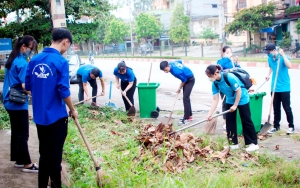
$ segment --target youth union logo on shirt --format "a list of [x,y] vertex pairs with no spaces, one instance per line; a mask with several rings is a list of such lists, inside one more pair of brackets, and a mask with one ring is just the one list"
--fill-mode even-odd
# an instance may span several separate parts
[[37,77],[38,78],[47,78],[50,74],[50,72],[53,77],[53,74],[51,68],[46,64],[39,64],[35,66],[32,72],[33,75],[34,73]]

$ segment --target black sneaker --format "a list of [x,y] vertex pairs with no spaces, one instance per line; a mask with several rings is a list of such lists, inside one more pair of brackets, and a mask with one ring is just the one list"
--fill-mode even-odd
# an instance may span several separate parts
[[32,166],[28,168],[23,168],[22,170],[23,172],[32,173],[38,173],[39,168],[38,167],[37,165],[33,164],[32,165]]

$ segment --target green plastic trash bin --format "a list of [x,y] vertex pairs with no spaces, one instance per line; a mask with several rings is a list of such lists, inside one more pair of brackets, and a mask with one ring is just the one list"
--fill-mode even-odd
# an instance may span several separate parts
[[[251,118],[253,122],[255,129],[255,130],[257,133],[259,132],[261,128],[262,115],[263,97],[267,94],[264,92],[259,92],[261,93],[249,94],[250,100],[250,104]],[[237,111],[237,131],[238,135],[242,135],[243,134],[242,123],[240,117],[239,111]]]
[[140,117],[143,118],[157,118],[159,114],[159,109],[156,104],[156,90],[159,86],[161,84],[157,83],[149,83],[149,85],[146,83],[139,83],[137,87],[138,87],[139,102],[140,112]]

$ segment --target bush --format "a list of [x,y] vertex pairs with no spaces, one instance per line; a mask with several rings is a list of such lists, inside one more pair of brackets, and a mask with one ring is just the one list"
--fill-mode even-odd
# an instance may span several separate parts
[[4,79],[4,75],[5,71],[4,69],[0,69],[0,79]]
[[294,6],[287,8],[285,12],[287,14],[291,14],[296,12],[300,12],[300,6]]
[[283,39],[280,41],[279,41],[277,45],[281,47],[282,48],[287,48],[291,46],[292,42],[292,37],[289,32],[283,32]]

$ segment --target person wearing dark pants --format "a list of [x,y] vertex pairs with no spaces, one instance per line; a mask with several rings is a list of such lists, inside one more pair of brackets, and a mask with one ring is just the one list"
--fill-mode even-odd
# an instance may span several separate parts
[[[131,103],[134,105],[134,95],[136,87],[137,80],[133,71],[131,68],[127,67],[124,61],[121,61],[118,65],[114,70],[113,74],[115,75],[116,85],[117,88],[122,90],[122,99],[123,99],[126,111],[128,111],[130,107],[131,107],[127,101],[124,96],[127,96]],[[121,80],[121,84],[120,86],[120,81],[118,80]]]
[[63,150],[63,146],[67,135],[68,125],[68,118],[67,116],[60,119],[52,124],[45,126],[37,124],[38,137],[40,142],[39,147],[40,154],[41,156],[39,160],[40,171],[39,174],[39,187],[46,187],[45,183],[48,182],[48,178],[51,177],[51,181],[52,187],[61,187],[61,173],[56,173],[61,171],[61,166]]
[[29,152],[28,145],[29,134],[28,101],[27,99],[22,103],[10,100],[10,93],[12,88],[22,91],[22,90],[29,94],[31,93],[25,90],[25,80],[26,72],[28,65],[28,59],[32,52],[37,53],[37,43],[33,37],[28,35],[24,35],[26,36],[20,37],[16,40],[13,48],[5,65],[5,77],[3,87],[3,96],[2,98],[4,106],[9,115],[11,128],[11,146],[10,144],[11,152],[11,161],[15,161],[14,167],[19,168],[23,168],[22,171],[25,172],[32,172],[37,173],[39,169],[37,165],[32,163]]
[[[271,73],[273,73],[272,75],[271,92],[274,92],[274,99],[273,103],[274,115],[274,127],[269,130],[267,133],[272,134],[280,129],[281,111],[281,102],[286,114],[287,120],[289,124],[288,127],[289,127],[286,133],[290,134],[294,133],[295,127],[294,129],[293,115],[292,110],[290,106],[290,79],[288,69],[292,68],[292,65],[288,57],[287,57],[282,49],[279,49],[279,53],[276,49],[275,44],[267,44],[264,49],[264,53],[268,54],[268,59],[269,71],[266,77],[266,80],[269,80]],[[273,91],[274,83],[277,69],[278,61],[279,63],[279,68],[277,81],[275,91]]]
[[[136,88],[137,81],[135,77],[132,87],[126,92],[126,95],[128,98],[132,103],[133,105],[134,103],[134,95]],[[124,96],[122,96],[122,98],[124,102],[126,111],[128,111],[129,110],[131,106],[130,105]],[[121,80],[121,87],[122,91],[126,90],[127,86],[128,88],[129,82],[122,82]]]
[[192,116],[192,111],[190,97],[193,87],[195,83],[195,80],[193,76],[191,76],[185,83],[183,87],[183,100],[185,119],[190,119]]
[[259,149],[257,142],[257,136],[255,130],[254,125],[251,118],[251,114],[249,105],[249,101],[250,101],[248,92],[244,85],[234,74],[230,73],[227,74],[228,79],[230,86],[225,83],[224,74],[220,65],[209,65],[205,72],[212,84],[213,100],[211,108],[207,116],[207,120],[210,121],[212,120],[212,116],[218,104],[219,100],[219,93],[221,92],[226,95],[226,110],[230,110],[230,113],[227,113],[226,120],[226,126],[227,136],[230,146],[230,150],[239,149],[237,133],[236,113],[236,109],[239,109],[241,119],[242,123],[243,133],[245,140],[245,144],[250,146],[246,147],[246,151],[250,152],[255,151]]
[[180,93],[180,92],[183,87],[183,95],[184,113],[184,117],[181,119],[180,124],[185,124],[193,120],[192,115],[192,111],[190,98],[191,92],[195,83],[195,79],[193,73],[189,68],[184,65],[183,65],[181,60],[177,60],[173,62],[162,61],[160,64],[160,70],[164,71],[166,73],[170,73],[177,78],[181,80],[180,86],[176,92],[176,93]]
[[[37,127],[38,136],[40,143],[39,147],[40,157],[39,163],[40,167],[38,178],[38,188],[47,188],[49,177],[50,177],[52,188],[61,188],[61,167],[63,147],[67,135],[68,119],[68,115],[72,116],[74,119],[78,119],[78,114],[73,105],[71,99],[69,76],[69,68],[68,61],[62,56],[68,49],[72,43],[72,36],[69,30],[62,28],[55,28],[52,32],[52,45],[48,48],[44,48],[43,52],[33,57],[28,66],[25,81],[25,86],[26,90],[31,91],[34,122],[36,123]],[[67,111],[66,104],[69,109],[69,114]]]
[[[90,98],[87,86],[87,82],[89,82],[91,87],[92,87],[92,97],[96,96],[98,91],[98,87],[97,85],[96,78],[99,77],[101,83],[102,89],[101,96],[104,96],[105,94],[105,87],[104,80],[102,76],[102,71],[100,70],[96,67],[92,65],[82,65],[77,71],[77,78],[79,87],[79,91],[78,95],[79,101],[83,101],[84,99],[84,92],[86,95],[88,100]],[[99,107],[99,106],[96,102],[96,98],[93,98],[92,101],[92,106]]]
[[[242,123],[244,139],[245,141],[245,145],[248,145],[253,144],[257,145],[257,138],[253,122],[252,123],[250,108],[249,103],[248,103],[244,105],[238,105],[237,109],[239,110],[240,115]],[[230,142],[231,140],[233,145],[234,145],[238,144],[237,127],[236,119],[237,111],[233,111],[235,112],[228,113],[226,117],[226,122],[228,126],[226,128],[227,133],[227,137],[230,138]],[[232,105],[233,104],[226,104],[226,108],[225,111],[230,109]]]

